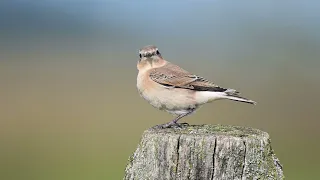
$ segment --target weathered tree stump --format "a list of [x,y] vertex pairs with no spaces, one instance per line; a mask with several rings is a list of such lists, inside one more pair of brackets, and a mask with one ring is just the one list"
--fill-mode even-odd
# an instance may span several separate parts
[[152,128],[145,131],[139,145],[135,152],[130,158],[125,171],[125,180],[208,180],[255,179],[284,179],[282,168],[271,147],[269,136],[267,133],[256,129],[242,127],[215,125],[209,125],[189,126],[185,125],[180,128],[166,128],[168,129]]

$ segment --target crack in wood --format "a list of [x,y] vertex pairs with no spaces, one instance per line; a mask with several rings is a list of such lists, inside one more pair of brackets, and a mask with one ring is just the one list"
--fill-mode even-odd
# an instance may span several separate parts
[[213,163],[212,173],[211,180],[213,180],[215,171],[215,166],[216,152],[217,142],[217,138],[215,138],[214,143],[214,150],[212,165]]
[[241,179],[243,179],[245,171],[246,159],[246,154],[247,150],[246,141],[245,140],[243,141],[244,147],[244,155],[243,166],[241,175]]
[[181,135],[179,135],[177,139],[177,146],[176,150],[177,148],[176,154],[177,152],[177,160],[175,170],[176,174],[175,172],[176,176],[176,180],[179,175],[178,170],[179,163],[179,159],[180,157],[179,156],[180,142]]

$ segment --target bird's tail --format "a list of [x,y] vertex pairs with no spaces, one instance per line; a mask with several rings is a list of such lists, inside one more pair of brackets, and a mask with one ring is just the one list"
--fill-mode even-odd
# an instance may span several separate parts
[[228,89],[225,91],[223,92],[225,93],[224,98],[236,101],[247,103],[255,105],[258,104],[255,101],[247,99],[243,97],[239,96],[239,92],[235,91],[237,90],[232,89]]

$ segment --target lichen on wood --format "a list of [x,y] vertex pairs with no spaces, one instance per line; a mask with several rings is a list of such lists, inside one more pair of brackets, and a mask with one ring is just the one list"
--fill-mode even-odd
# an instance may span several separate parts
[[257,179],[284,179],[282,168],[271,147],[271,142],[268,134],[257,129],[233,126],[213,125],[195,125],[191,126],[185,125],[181,127],[167,128],[151,128],[145,131],[139,144],[134,154],[130,157],[125,172],[124,180],[202,180]]

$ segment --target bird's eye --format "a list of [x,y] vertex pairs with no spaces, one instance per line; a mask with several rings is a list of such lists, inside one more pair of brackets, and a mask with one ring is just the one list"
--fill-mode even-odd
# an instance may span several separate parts
[[157,50],[156,53],[158,55],[161,53]]
[[139,53],[139,57],[142,58],[142,55],[140,54]]

